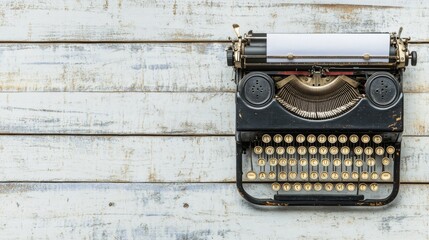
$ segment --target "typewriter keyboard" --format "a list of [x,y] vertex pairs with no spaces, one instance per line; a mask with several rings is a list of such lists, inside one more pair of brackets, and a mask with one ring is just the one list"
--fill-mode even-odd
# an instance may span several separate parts
[[392,185],[394,171],[393,163],[396,150],[394,145],[383,141],[382,135],[351,135],[339,134],[335,135],[315,134],[263,134],[251,143],[249,149],[243,154],[243,182],[252,183],[262,183],[273,192],[280,194],[287,194],[311,192],[313,194],[360,194],[385,191],[385,186]]

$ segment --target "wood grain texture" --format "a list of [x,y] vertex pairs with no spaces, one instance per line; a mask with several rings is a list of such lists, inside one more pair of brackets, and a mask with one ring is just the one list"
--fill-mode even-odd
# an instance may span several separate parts
[[[168,137],[150,136],[144,137],[126,136],[107,137],[99,136],[18,136],[0,136],[0,161],[3,165],[0,169],[0,181],[87,182],[228,182],[235,181],[235,137]],[[401,183],[414,182],[425,183],[429,182],[429,154],[426,147],[429,143],[429,137],[403,137],[401,164]]]
[[[3,119],[0,123],[0,133],[7,134],[140,134],[183,135],[195,134],[210,135],[235,134],[235,112],[234,93],[211,93],[155,92],[133,93],[86,93],[74,92],[70,93],[58,92],[21,92],[19,93],[0,93],[0,115]],[[405,95],[405,111],[404,116],[405,128],[404,135],[429,135],[428,120],[429,109],[420,107],[429,105],[429,93],[414,93]]]
[[277,239],[286,237],[293,239],[429,239],[429,185],[402,185],[399,196],[392,204],[386,207],[360,208],[316,207],[286,208],[254,207],[241,198],[237,192],[234,184],[51,184],[1,184],[0,227],[2,234],[0,238],[63,239],[244,239]]
[[410,1],[403,0],[393,2],[382,0],[372,1],[368,0],[362,1],[356,4],[339,0],[327,0],[315,2],[311,0],[301,1],[286,1],[277,0],[268,2],[263,0],[251,1],[246,0],[232,1],[227,0],[202,2],[194,0],[172,1],[165,0],[157,1],[127,1],[117,0],[95,1],[83,1],[65,0],[60,2],[52,0],[48,1],[23,1],[7,0],[2,2],[0,6],[1,12],[0,39],[6,41],[56,41],[60,40],[81,41],[118,40],[122,41],[141,40],[158,40],[162,41],[187,40],[224,40],[233,35],[231,28],[232,23],[241,23],[243,31],[248,30],[274,32],[319,32],[384,31],[388,32],[397,31],[401,25],[405,28],[404,34],[419,38],[427,38],[429,34],[429,17],[427,13],[428,3],[416,0]]
[[35,44],[0,44],[0,91],[65,91],[69,92],[74,91],[86,92],[101,91],[112,92],[116,91],[127,92],[156,91],[209,92],[233,91],[235,87],[232,68],[226,66],[225,44],[204,44],[200,43],[186,44],[175,43],[177,44]]
[[[233,69],[226,66],[226,57],[224,49],[229,44],[211,43],[160,43],[156,44],[0,44],[0,92],[56,91],[75,92],[137,92],[148,91],[153,92],[164,91],[197,92],[233,92],[237,88],[233,82]],[[419,56],[418,65],[414,67],[410,66],[404,74],[404,91],[409,93],[414,92],[429,92],[429,79],[425,70],[429,68],[429,54],[426,46],[412,46],[411,49],[417,51]]]

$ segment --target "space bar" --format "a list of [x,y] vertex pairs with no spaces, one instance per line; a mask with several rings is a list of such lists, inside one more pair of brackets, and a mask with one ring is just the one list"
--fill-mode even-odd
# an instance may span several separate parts
[[278,195],[274,195],[274,199],[280,201],[316,201],[320,202],[327,201],[357,201],[364,200],[364,196],[362,195],[329,195],[288,195],[276,194]]

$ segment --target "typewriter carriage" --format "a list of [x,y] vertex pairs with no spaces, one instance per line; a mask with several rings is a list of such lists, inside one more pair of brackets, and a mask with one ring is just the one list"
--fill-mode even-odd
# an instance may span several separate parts
[[[285,62],[269,62],[266,47],[267,34],[261,34],[250,32],[243,37],[239,34],[238,26],[233,26],[238,37],[227,50],[227,61],[229,66],[234,66],[237,86],[236,104],[237,176],[237,185],[240,193],[247,200],[258,205],[322,205],[379,206],[391,202],[397,195],[399,188],[400,145],[403,128],[403,109],[402,74],[409,62],[416,66],[417,53],[408,51],[408,38],[400,38],[400,34],[390,34],[390,45],[389,56],[373,56],[366,54],[359,56],[347,56],[348,59],[360,59],[359,62],[335,62],[335,59],[342,59],[346,56],[302,56],[288,55],[274,57],[284,59]],[[296,142],[296,137],[303,136],[356,136],[382,139],[382,143],[366,142],[323,144],[319,142]],[[310,147],[319,148],[349,148],[349,153],[308,154]],[[271,154],[265,153],[266,149],[285,149],[292,146],[305,149],[306,153],[301,155],[275,152]],[[264,134],[273,138],[278,135],[283,137],[292,136],[294,143],[278,142],[271,141],[272,145],[262,142]],[[315,57],[322,59],[334,59],[333,62],[304,62]],[[365,154],[357,155],[352,152],[361,146],[365,148]],[[321,160],[325,157],[332,164],[321,167]],[[319,164],[310,167],[310,159],[318,159]],[[322,173],[335,176],[324,179],[319,178]],[[383,147],[383,153],[378,155],[372,152]],[[257,145],[263,152],[259,155],[254,152]],[[357,179],[350,179],[351,174],[360,174]],[[357,161],[363,161],[361,168],[354,165]],[[391,147],[395,151],[387,154],[385,149]],[[300,58],[305,60],[295,63],[289,61]],[[290,159],[295,159],[295,165],[288,164]],[[263,160],[261,165],[255,160],[259,157]],[[369,179],[362,179],[363,174],[370,175]],[[280,157],[287,164],[279,165]],[[377,62],[377,59],[389,59],[384,62]],[[366,155],[366,149],[372,149],[370,154]],[[333,160],[342,164],[333,166]],[[352,161],[351,165],[343,166],[348,161]],[[291,179],[291,173],[299,176]],[[310,178],[310,174],[317,175],[314,179]],[[260,190],[269,185],[271,189]],[[306,165],[300,165],[301,158]],[[386,166],[383,161],[391,162]],[[265,179],[260,179],[261,172]],[[368,62],[371,58],[376,62]]]

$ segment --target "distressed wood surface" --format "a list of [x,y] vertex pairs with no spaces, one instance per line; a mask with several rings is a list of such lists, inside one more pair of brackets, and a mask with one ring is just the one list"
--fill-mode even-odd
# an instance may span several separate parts
[[[234,93],[186,93],[182,92],[106,93],[90,93],[74,92],[70,93],[58,92],[21,92],[17,93],[0,93],[0,133],[7,134],[143,134],[178,135],[201,134],[216,135],[235,134],[235,112]],[[405,111],[404,115],[405,135],[427,135],[429,131],[428,125],[429,121],[427,117],[429,109],[420,107],[429,105],[429,93],[410,93],[405,95]]]
[[[171,137],[149,136],[145,137],[127,136],[22,136],[0,136],[0,181],[21,181],[90,182],[197,182],[230,182],[235,181],[235,137],[187,137],[175,136]],[[429,154],[426,147],[429,143],[429,137],[404,137],[401,155],[401,182],[405,183],[416,182],[422,183],[429,182]]]
[[144,40],[172,41],[183,40],[224,40],[233,35],[231,28],[231,23],[241,23],[244,31],[252,29],[256,31],[279,32],[308,32],[397,31],[401,25],[405,30],[404,34],[419,38],[427,38],[429,34],[429,24],[428,3],[416,0],[410,1],[402,0],[393,2],[382,0],[373,1],[369,0],[361,1],[357,4],[336,0],[327,0],[315,2],[311,0],[301,1],[287,1],[277,0],[268,2],[263,0],[250,1],[246,0],[233,1],[225,0],[204,2],[193,0],[171,1],[167,0],[155,1],[124,1],[120,0],[90,1],[83,1],[65,0],[60,2],[56,1],[38,1],[34,0],[26,1],[6,0],[1,2],[0,39],[6,41],[56,41],[60,40],[79,41],[96,41],[117,40],[121,41]]
[[[226,66],[226,57],[224,49],[229,44],[211,43],[160,43],[156,44],[0,44],[0,92],[48,91],[110,92],[172,91],[191,92],[234,92],[236,87],[232,80],[233,76],[233,71],[231,67]],[[409,93],[414,92],[429,92],[429,79],[426,71],[429,67],[429,53],[426,46],[411,46],[412,50],[418,51],[418,65],[408,68],[404,75],[404,91]]]
[[429,185],[402,185],[399,196],[390,206],[377,208],[341,208],[335,207],[315,208],[258,208],[246,203],[237,193],[234,184],[53,184],[14,184],[1,184],[0,227],[2,238],[63,239],[228,239],[277,239],[281,238],[300,239],[429,239]]

